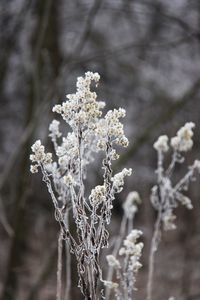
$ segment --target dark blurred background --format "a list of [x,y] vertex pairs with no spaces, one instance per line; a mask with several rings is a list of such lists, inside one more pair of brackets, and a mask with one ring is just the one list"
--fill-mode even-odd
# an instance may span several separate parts
[[[107,108],[122,107],[126,108],[125,131],[130,140],[130,147],[124,151],[114,169],[119,170],[126,166],[133,167],[134,175],[126,181],[125,189],[117,198],[114,208],[113,221],[110,227],[111,236],[117,234],[122,213],[121,205],[129,191],[138,190],[143,201],[135,220],[135,227],[143,230],[145,246],[142,259],[143,266],[138,277],[136,299],[144,299],[145,295],[149,247],[156,214],[150,204],[150,191],[155,182],[156,154],[151,145],[160,134],[175,135],[176,131],[187,121],[196,122],[195,145],[185,162],[190,164],[194,158],[200,158],[200,9],[200,1],[196,0],[110,0],[0,0],[0,184],[0,299],[5,300],[48,300],[55,299],[56,283],[57,239],[59,227],[54,218],[53,207],[49,196],[39,174],[32,176],[29,171],[29,157],[31,144],[39,137],[50,151],[51,145],[48,140],[48,124],[54,116],[51,111],[53,104],[62,102],[65,98],[65,94],[75,91],[76,77],[89,70],[101,73],[101,80],[98,90],[99,99],[107,101]],[[199,179],[192,184],[188,195],[192,198],[194,209],[189,211],[182,207],[177,209],[177,230],[164,234],[156,260],[156,270],[154,300],[166,300],[173,295],[178,300],[200,300],[200,188]],[[94,165],[90,171],[88,181],[91,186],[99,182],[98,165]],[[73,275],[72,296],[76,299],[82,299],[76,286],[77,277]],[[177,179],[187,169],[179,166],[176,173]],[[102,262],[105,267],[107,263],[102,258]]]

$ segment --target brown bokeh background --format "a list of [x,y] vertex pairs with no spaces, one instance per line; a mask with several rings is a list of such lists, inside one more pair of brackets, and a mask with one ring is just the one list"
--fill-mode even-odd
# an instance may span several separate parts
[[[63,102],[66,93],[74,92],[76,78],[88,70],[101,73],[101,80],[98,90],[99,100],[106,100],[108,109],[121,106],[126,108],[125,130],[130,142],[129,148],[122,152],[121,158],[114,167],[116,171],[126,166],[133,167],[134,175],[127,180],[124,191],[118,196],[115,202],[112,223],[110,227],[111,237],[118,233],[122,212],[121,205],[129,191],[138,190],[143,201],[135,220],[135,227],[143,230],[145,246],[142,259],[143,266],[138,277],[138,290],[135,294],[135,299],[139,300],[145,297],[149,247],[156,214],[150,204],[150,191],[155,182],[156,154],[152,146],[157,136],[164,133],[173,136],[186,121],[196,122],[195,145],[185,162],[189,165],[195,157],[200,159],[200,2],[196,0],[176,0],[172,1],[160,0],[38,0],[0,0],[0,185],[0,299],[5,300],[55,300],[58,225],[54,219],[53,206],[40,175],[31,175],[29,171],[29,157],[31,144],[39,137],[51,151],[51,145],[48,139],[48,124],[54,116],[51,111],[53,104]],[[177,208],[177,230],[164,234],[156,259],[156,271],[154,293],[154,300],[166,300],[171,296],[175,296],[177,300],[200,300],[200,188],[199,179],[192,184],[188,195],[193,201],[194,209],[188,212],[184,207]],[[99,183],[99,167],[97,159],[90,171],[87,183],[89,187]],[[73,284],[71,299],[82,299],[77,288],[76,268],[73,261]],[[186,172],[186,167],[177,167],[176,179]],[[106,267],[106,260],[102,257],[102,264]]]

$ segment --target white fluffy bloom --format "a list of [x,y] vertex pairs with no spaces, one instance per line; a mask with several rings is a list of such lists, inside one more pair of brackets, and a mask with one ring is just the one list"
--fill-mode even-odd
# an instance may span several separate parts
[[94,189],[93,188],[89,197],[89,199],[92,205],[99,204],[104,201],[106,200],[106,189],[104,185],[100,185],[96,186]]
[[156,142],[155,142],[153,146],[154,146],[154,147],[157,151],[166,152],[167,152],[169,148],[168,143],[168,137],[165,135],[161,135],[163,136],[160,136]]
[[101,109],[106,105],[104,102],[97,102],[96,100],[97,96],[96,93],[91,91],[90,88],[92,81],[98,83],[100,77],[98,73],[86,72],[84,77],[78,77],[76,86],[78,90],[73,94],[69,94],[66,96],[68,100],[60,105],[54,105],[53,111],[58,113],[62,115],[63,119],[73,128],[80,125],[84,127],[92,128],[94,124],[94,120],[102,115]]
[[132,242],[133,243],[135,243],[139,237],[143,234],[142,231],[134,229],[128,234],[128,235],[126,239]]
[[192,122],[187,122],[183,127],[179,129],[176,136],[171,139],[171,145],[174,150],[182,152],[186,152],[190,150],[191,149],[193,145],[193,141],[192,139],[194,132],[193,134],[193,129],[195,126],[196,125]]
[[140,230],[132,230],[128,236],[126,238],[123,243],[123,247],[119,250],[119,255],[125,258],[124,259],[124,260],[127,265],[126,271],[124,271],[123,275],[129,282],[129,284],[132,288],[132,290],[135,290],[136,275],[138,271],[142,266],[140,262],[141,254],[142,256],[143,243],[139,242],[140,243],[137,242],[138,238],[143,234]]
[[137,205],[141,203],[141,199],[138,193],[139,192],[133,191],[129,193],[123,205],[124,212],[127,218],[131,219],[137,211],[138,210]]
[[75,185],[75,181],[71,174],[69,174],[65,176],[64,176],[63,180],[64,178],[64,182],[67,186],[74,185]]
[[122,189],[124,184],[124,180],[125,176],[130,176],[132,174],[132,170],[131,168],[127,169],[125,167],[122,171],[114,175],[111,180],[113,181],[113,188],[117,194],[118,193],[121,192]]
[[118,120],[123,117],[124,117],[126,113],[124,109],[121,108],[108,111],[104,119],[100,119],[98,123],[97,124],[95,131],[100,139],[97,146],[101,149],[106,149],[106,143],[108,142],[108,138],[110,143],[114,143],[118,145],[120,145],[124,147],[127,147],[129,143],[128,139],[125,137],[124,133],[123,124]]
[[108,265],[117,269],[118,269],[122,266],[120,266],[120,262],[114,257],[116,256],[111,255],[107,255],[106,258],[108,262]]
[[136,256],[138,259],[141,255],[141,252],[143,247],[143,243],[137,243],[137,239],[142,235],[142,232],[139,230],[132,230],[128,236],[126,238],[123,243],[124,247],[121,248],[119,252],[119,255],[127,255]]
[[56,141],[56,138],[58,138],[62,135],[59,129],[60,122],[56,120],[54,120],[50,123],[49,128],[50,133],[49,135],[52,139],[52,141]]
[[37,173],[39,165],[41,164],[46,165],[51,163],[52,161],[52,154],[50,153],[45,153],[45,147],[42,145],[40,140],[37,140],[32,146],[31,148],[33,152],[34,153],[30,155],[30,160],[35,164],[31,166],[30,171],[33,173]]

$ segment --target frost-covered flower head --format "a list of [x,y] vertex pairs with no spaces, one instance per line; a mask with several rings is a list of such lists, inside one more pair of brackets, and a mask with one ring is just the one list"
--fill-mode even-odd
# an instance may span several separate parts
[[89,199],[92,205],[99,205],[101,202],[106,201],[106,189],[105,185],[100,186],[99,184],[98,187],[97,185],[94,189],[93,188],[89,197]]
[[117,269],[121,268],[120,263],[113,255],[107,255],[106,258],[109,266],[113,267]]
[[49,135],[52,139],[52,141],[56,141],[57,139],[57,138],[61,137],[62,134],[59,129],[60,123],[59,121],[55,120],[54,120],[50,123],[49,128],[50,135],[49,133]]
[[135,214],[138,210],[138,205],[141,204],[141,199],[138,193],[139,192],[133,191],[129,193],[123,205],[124,212],[126,216],[128,219],[132,219]]
[[50,153],[45,153],[45,147],[42,145],[40,140],[37,140],[31,147],[33,154],[30,155],[30,160],[35,164],[31,165],[31,167],[30,169],[32,173],[37,173],[38,171],[38,167],[42,165],[46,165],[51,163],[52,161],[52,154]]
[[161,135],[163,136],[160,136],[156,142],[155,142],[153,146],[154,146],[154,147],[157,151],[166,152],[167,152],[169,148],[168,143],[168,137],[165,135]]
[[194,133],[193,134],[193,129],[195,126],[196,125],[192,122],[189,122],[179,129],[176,136],[172,138],[171,139],[171,145],[174,150],[182,152],[186,152],[190,150],[191,149],[193,145],[193,142],[192,138]]
[[112,177],[113,187],[114,191],[117,193],[121,192],[122,189],[124,184],[124,179],[126,176],[130,176],[132,173],[132,169],[130,168],[128,169],[124,168],[123,170]]
[[142,235],[142,232],[139,230],[135,230],[134,228],[128,235],[124,241],[123,246],[120,250],[119,253],[119,255],[129,255],[133,256],[133,255],[138,257],[139,258],[140,258],[142,249],[143,247],[143,243],[137,243],[138,238]]

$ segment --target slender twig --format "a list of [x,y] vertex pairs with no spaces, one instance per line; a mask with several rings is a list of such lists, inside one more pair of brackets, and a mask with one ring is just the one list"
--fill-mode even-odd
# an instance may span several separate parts
[[58,241],[58,253],[57,270],[57,287],[56,300],[61,300],[62,298],[62,260],[63,244],[63,236],[62,229],[61,229],[59,234]]
[[160,238],[161,230],[160,232],[161,220],[161,212],[158,212],[158,214],[154,229],[153,238],[152,238],[150,251],[149,262],[148,280],[147,287],[147,300],[152,300],[153,282],[154,275],[155,259],[155,253],[156,253]]

